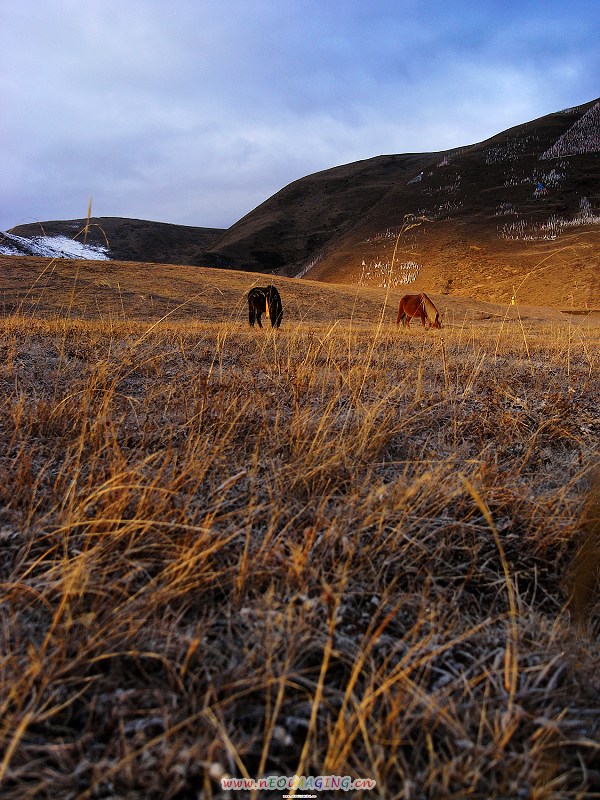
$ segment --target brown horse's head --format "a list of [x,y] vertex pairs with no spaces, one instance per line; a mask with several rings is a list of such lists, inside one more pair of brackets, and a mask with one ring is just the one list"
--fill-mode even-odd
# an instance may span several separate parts
[[427,295],[423,293],[421,297],[423,309],[430,327],[436,329],[440,329],[442,328],[440,315],[436,307]]

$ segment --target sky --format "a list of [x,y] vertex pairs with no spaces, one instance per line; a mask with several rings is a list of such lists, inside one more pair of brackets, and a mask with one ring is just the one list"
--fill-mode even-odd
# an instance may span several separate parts
[[0,231],[25,222],[85,218],[91,196],[93,216],[127,217],[197,226],[227,228],[288,183],[320,170],[382,154],[439,151],[479,142],[510,127],[600,97],[600,2],[594,0],[265,0],[0,0]]

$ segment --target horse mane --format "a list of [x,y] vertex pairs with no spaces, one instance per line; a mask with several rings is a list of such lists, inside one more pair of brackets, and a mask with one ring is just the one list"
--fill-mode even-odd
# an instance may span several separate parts
[[438,310],[430,299],[425,293],[421,293],[422,301],[424,310],[429,321],[431,323],[435,321],[438,314]]

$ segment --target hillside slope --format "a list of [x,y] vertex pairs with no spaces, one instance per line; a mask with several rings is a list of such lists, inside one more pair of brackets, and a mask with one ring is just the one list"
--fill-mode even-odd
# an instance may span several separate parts
[[[164,320],[197,323],[235,322],[248,327],[247,293],[249,289],[264,282],[264,275],[248,272],[188,266],[129,262],[56,259],[0,255],[0,317],[12,315],[42,318],[68,317],[88,320],[154,322]],[[396,327],[397,308],[402,291],[278,276],[277,281],[283,300],[285,329],[301,325],[335,327],[338,323],[372,327],[380,322],[402,335],[405,331]],[[444,329],[475,325],[500,329],[507,323],[526,323],[595,328],[600,327],[600,315],[570,315],[544,306],[495,304],[469,298],[432,294],[432,298],[443,316]],[[424,332],[419,324],[414,322],[407,336]]]
[[296,275],[318,258],[325,247],[331,250],[361,222],[385,193],[397,183],[404,183],[431,160],[431,154],[381,156],[333,168],[307,176],[286,186],[232,226],[213,246],[206,255],[215,267],[225,265],[260,271],[276,271],[288,275]]
[[[515,292],[523,302],[541,302],[559,307],[587,309],[600,307],[600,242],[598,237],[600,218],[600,103],[592,103],[513,128],[483,143],[458,151],[437,155],[406,183],[396,182],[331,248],[327,248],[308,274],[315,279],[382,285],[390,281],[395,285],[504,302]],[[392,254],[406,214],[423,219],[400,236],[392,271]]]
[[321,172],[290,184],[229,229],[207,254],[208,263],[297,275],[333,282],[400,286],[506,303],[515,293],[522,302],[546,304],[560,308],[586,310],[600,308],[600,255],[598,235],[600,219],[600,103],[595,101],[512,128],[482,143],[443,153],[383,156]]

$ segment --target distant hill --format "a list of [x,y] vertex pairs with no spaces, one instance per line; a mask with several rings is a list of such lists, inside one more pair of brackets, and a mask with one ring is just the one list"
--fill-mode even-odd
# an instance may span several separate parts
[[[112,217],[92,217],[87,237],[88,244],[105,249],[110,258],[117,260],[150,262],[169,264],[200,265],[204,262],[204,253],[226,232],[222,229],[187,226],[141,220]],[[39,244],[40,236],[45,246],[54,237],[75,237],[82,243],[85,218],[65,221],[51,221],[14,226],[9,233],[22,237],[32,239]],[[31,255],[40,255],[36,249],[32,247]]]
[[[493,302],[509,302],[515,292],[520,301],[582,311],[600,308],[600,101],[593,101],[512,128],[483,142],[444,152],[381,156],[315,173],[289,184],[226,230],[199,228],[101,217],[88,240],[100,246],[109,240],[109,256],[117,259],[230,268],[339,283],[358,283],[470,297]],[[84,225],[83,219],[68,222],[42,223],[46,233],[67,235]],[[12,232],[26,237],[40,232],[40,225],[15,227]]]

